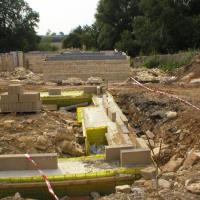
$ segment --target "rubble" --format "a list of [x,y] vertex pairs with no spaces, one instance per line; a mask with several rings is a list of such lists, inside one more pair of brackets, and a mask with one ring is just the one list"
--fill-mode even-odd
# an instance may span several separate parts
[[16,80],[20,81],[20,83],[31,85],[43,85],[44,83],[42,75],[33,73],[33,72],[29,70],[22,67],[17,67],[12,71],[0,72],[0,78],[2,78],[6,80],[11,80],[9,81],[15,80],[16,83]]
[[186,189],[192,193],[199,194],[200,194],[200,180],[198,179],[193,179],[191,180],[187,180],[186,183]]
[[123,185],[119,186],[116,186],[115,188],[117,193],[121,192],[122,193],[130,193],[131,192],[131,188],[130,185]]
[[[62,114],[58,112],[50,113],[52,112],[45,112],[41,113],[28,115],[16,115],[18,116],[11,115],[7,115],[1,116],[0,121],[0,134],[1,154],[22,154],[27,152],[30,153],[45,153],[47,152],[52,153],[56,152],[59,155],[63,157],[67,156],[68,157],[72,155],[75,156],[79,156],[84,154],[82,146],[78,144],[78,137],[81,136],[82,132],[80,125],[76,123],[72,118],[70,122],[67,121],[69,118]],[[68,148],[68,150],[63,152],[60,148],[63,141],[72,142],[72,144],[70,143],[72,149]]]
[[141,172],[142,177],[146,180],[150,180],[157,177],[155,176],[157,175],[156,172],[156,168],[152,166],[149,166],[151,167],[144,168],[140,170]]
[[103,82],[102,78],[98,77],[92,77],[88,78],[88,80],[86,82],[86,84],[97,85],[99,85],[103,83]]
[[[34,200],[34,199],[27,198],[26,199],[21,197],[21,195],[19,193],[16,193],[14,196],[7,197],[0,199],[0,200]],[[35,200],[36,200],[36,199]]]
[[70,85],[73,86],[82,85],[86,82],[83,81],[79,78],[69,78],[66,80],[62,80],[62,85]]
[[165,189],[165,188],[170,189],[171,185],[172,184],[168,181],[164,179],[159,179],[158,182],[158,186]]
[[165,172],[173,172],[177,171],[182,164],[184,160],[183,158],[178,158],[172,157],[169,162],[165,165],[163,166],[162,171]]

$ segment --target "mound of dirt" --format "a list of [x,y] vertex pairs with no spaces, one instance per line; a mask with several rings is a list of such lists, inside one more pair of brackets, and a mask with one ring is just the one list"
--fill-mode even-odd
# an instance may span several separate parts
[[70,118],[63,114],[59,112],[44,112],[39,114],[19,115],[15,116],[10,114],[0,116],[0,154],[23,154],[27,152],[30,153],[58,153],[58,155],[67,157],[74,156],[80,156],[84,155],[84,151],[82,146],[78,142],[82,132],[81,126],[77,123],[75,119]]
[[198,56],[195,56],[189,64],[185,65],[178,70],[177,73],[178,78],[179,82],[194,83],[200,83],[200,55],[196,55]]
[[22,67],[17,67],[19,68],[15,68],[14,71],[12,71],[0,72],[0,78],[4,80],[17,80],[22,82],[20,83],[35,85],[40,85],[44,84],[42,75],[33,73],[33,72],[29,70]]
[[160,139],[164,140],[163,141],[163,147],[167,146],[166,150],[161,156],[158,161],[162,165],[166,164],[174,155],[178,158],[185,158],[186,153],[191,149],[198,150],[200,147],[200,142],[199,144],[200,137],[199,133],[200,127],[200,117],[199,112],[190,107],[186,106],[178,101],[173,99],[166,97],[155,96],[150,93],[137,90],[130,93],[121,92],[116,95],[116,100],[121,107],[123,111],[127,116],[129,120],[130,125],[135,129],[138,136],[141,137],[146,138],[146,134],[153,133],[153,137],[152,146],[154,148],[158,147]]

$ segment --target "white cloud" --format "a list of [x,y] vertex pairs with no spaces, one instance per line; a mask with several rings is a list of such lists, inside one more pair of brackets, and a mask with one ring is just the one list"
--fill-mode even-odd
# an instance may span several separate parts
[[47,30],[49,29],[53,32],[57,33],[61,31],[65,33],[69,33],[71,30],[79,25],[84,25],[86,24],[91,25],[94,21],[95,20],[94,16],[96,12],[97,5],[99,0],[26,0],[32,8],[40,14],[40,20],[39,27],[37,31],[40,34],[46,34]]

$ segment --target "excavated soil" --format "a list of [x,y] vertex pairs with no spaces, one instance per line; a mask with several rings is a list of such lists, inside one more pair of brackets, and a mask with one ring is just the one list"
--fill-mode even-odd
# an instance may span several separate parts
[[[164,164],[174,155],[180,157],[184,157],[187,151],[193,148],[198,150],[200,147],[200,137],[199,133],[200,127],[200,111],[196,110],[195,109],[184,104],[178,100],[163,96],[151,93],[134,85],[122,91],[120,89],[116,90],[113,90],[116,100],[124,112],[127,116],[129,120],[130,125],[135,128],[136,132],[139,137],[144,136],[147,131],[151,131],[155,136],[154,141],[156,147],[162,138],[163,142],[163,146],[165,144],[169,146],[168,154],[161,158],[158,162]],[[172,87],[164,85],[157,85],[156,88],[160,90],[168,92],[174,94],[178,94],[182,98],[187,100],[200,107],[200,96],[198,87],[187,87],[183,88],[177,85]],[[166,117],[166,113],[171,111],[177,113],[177,117],[173,119],[169,119]]]
[[16,115],[8,114],[7,115],[1,114],[0,117],[0,154],[11,154],[34,153],[56,153],[63,157],[80,156],[84,155],[83,147],[79,143],[79,139],[82,135],[82,131],[81,126],[77,123],[75,118],[73,114],[69,113],[68,114],[63,114],[59,112],[45,112],[47,111],[36,114],[20,114]]

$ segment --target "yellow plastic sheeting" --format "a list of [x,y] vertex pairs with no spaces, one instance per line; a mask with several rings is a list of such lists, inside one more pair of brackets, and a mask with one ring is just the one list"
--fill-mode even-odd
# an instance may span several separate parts
[[105,145],[107,144],[106,138],[105,134],[107,133],[107,127],[99,127],[95,128],[86,128],[86,138],[89,144]]
[[43,96],[43,97],[41,96],[42,103],[45,104],[55,104],[59,106],[60,107],[64,106],[68,106],[76,104],[84,103],[86,102],[90,104],[92,101],[92,96],[87,94],[82,94],[84,95],[72,96],[61,96],[63,95],[58,96],[54,95],[50,96]]
[[[91,179],[98,178],[109,177],[121,175],[135,175],[140,173],[140,170],[136,168],[120,168],[116,169],[104,170],[101,171],[88,173],[70,174],[60,175],[54,176],[50,176],[48,177],[49,181],[59,181],[78,180]],[[0,178],[0,182],[5,183],[27,183],[42,182],[44,181],[42,177],[38,176],[33,176],[35,177],[25,177],[7,178]]]
[[78,123],[81,123],[83,118],[83,111],[84,107],[78,107],[76,112],[77,114],[77,119]]
[[[51,95],[52,98],[52,96],[56,97],[61,96],[74,97],[83,96],[84,95],[84,91],[77,91],[73,90],[75,91],[61,91],[61,95]],[[41,92],[40,94],[41,98],[50,96],[49,93],[50,92]]]

